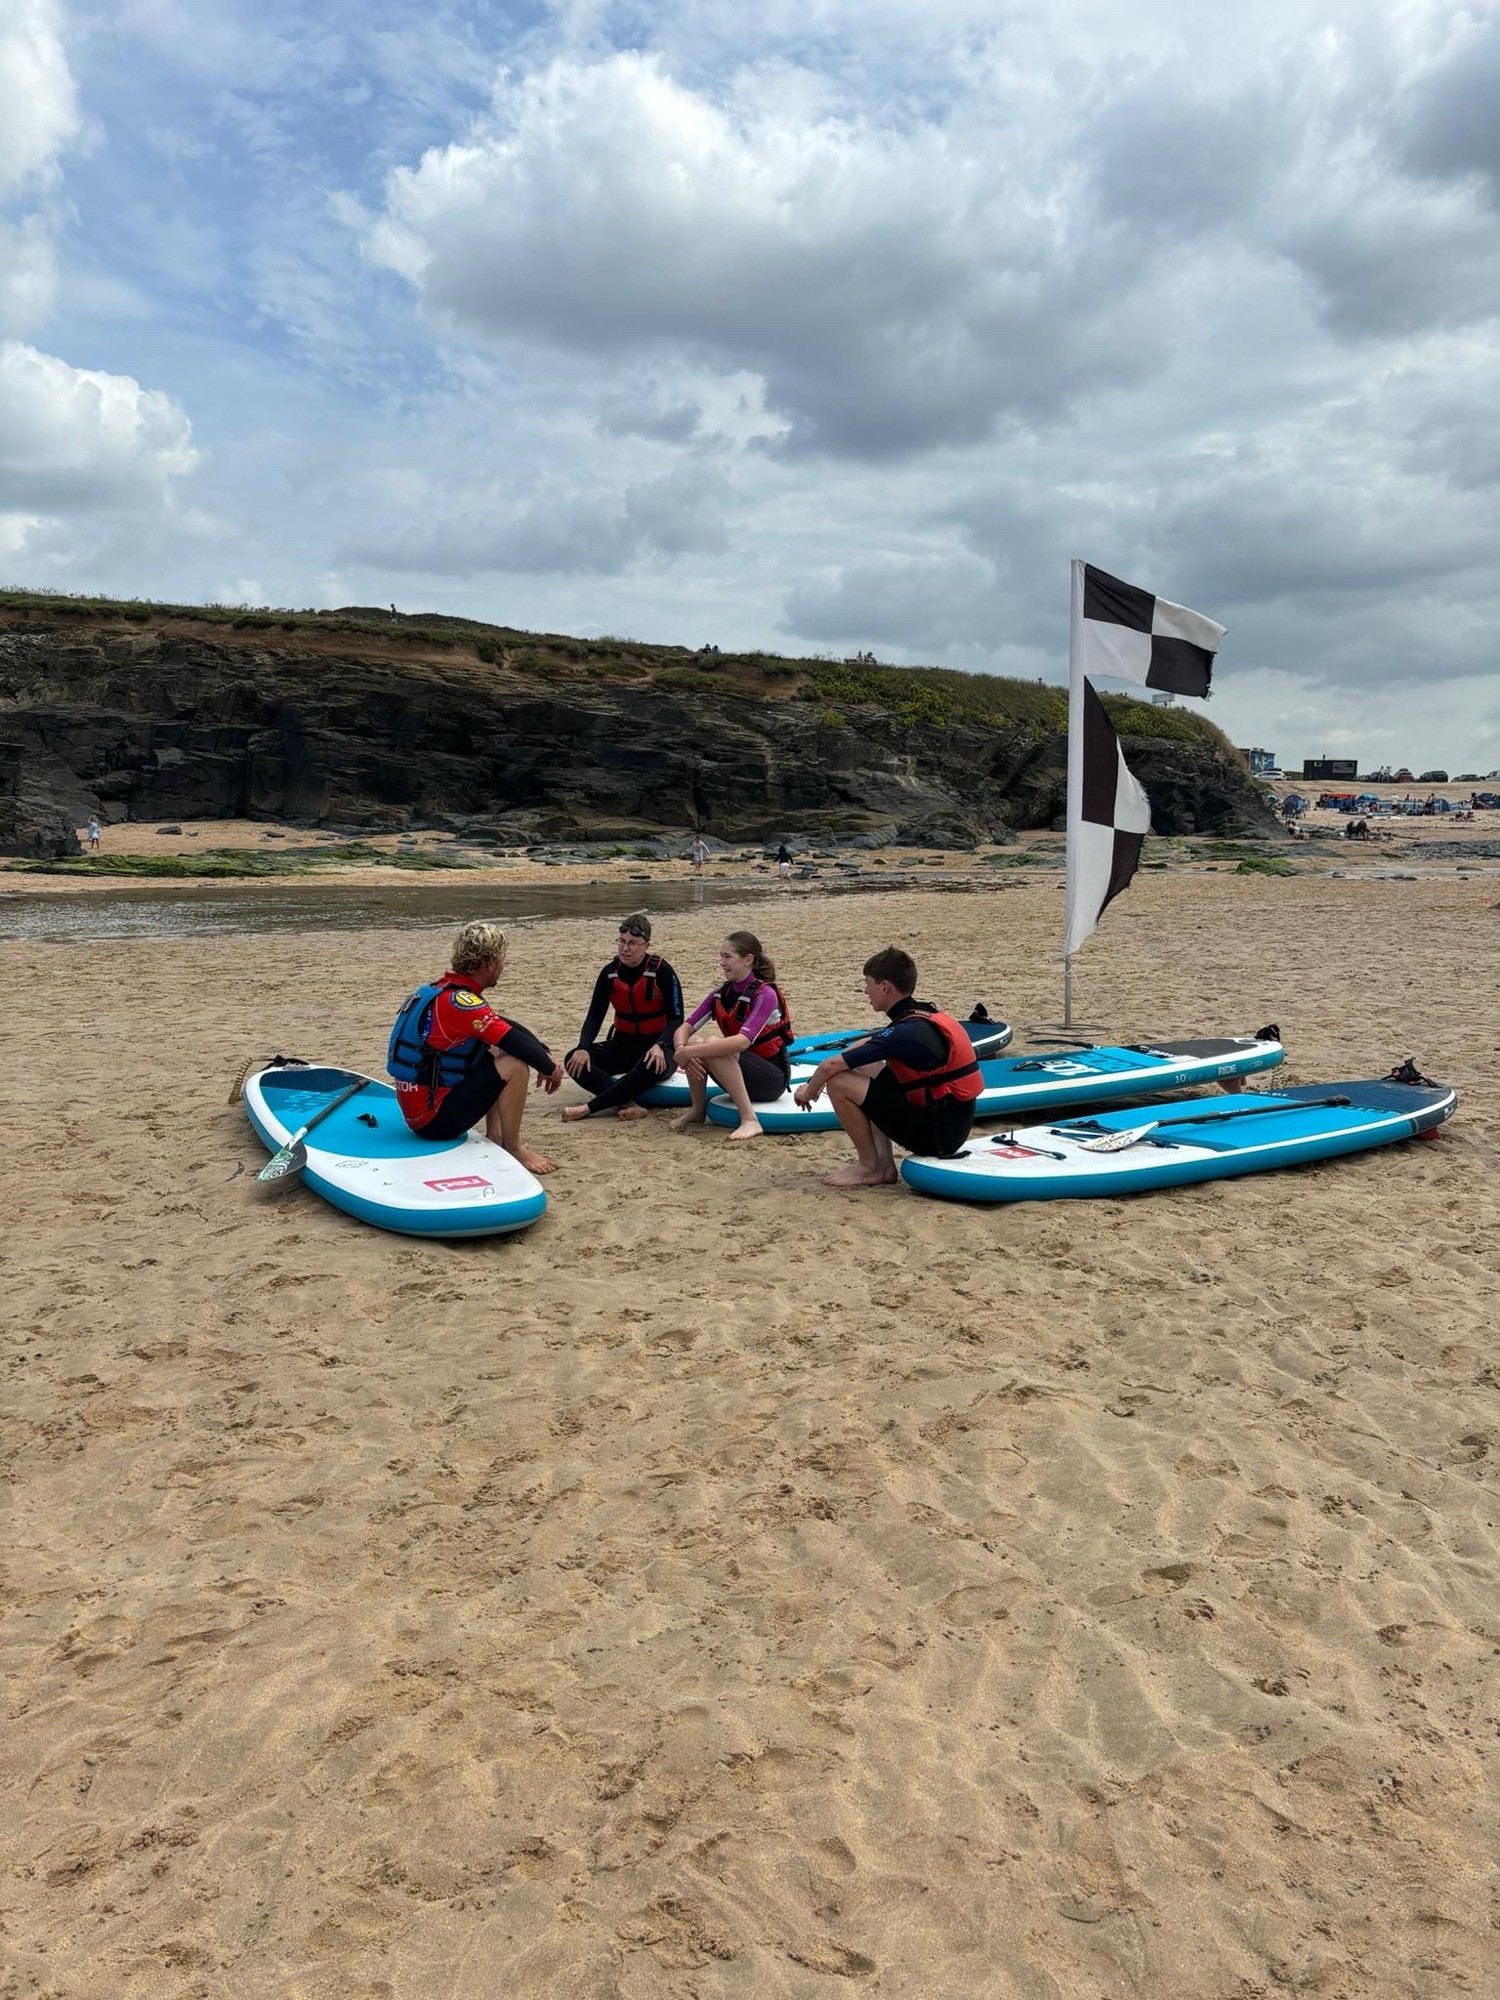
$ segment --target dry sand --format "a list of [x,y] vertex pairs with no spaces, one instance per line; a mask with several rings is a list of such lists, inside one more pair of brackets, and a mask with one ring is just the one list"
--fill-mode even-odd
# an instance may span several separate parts
[[[672,1138],[664,1123],[560,1125],[557,1099],[533,1102],[528,1126],[558,1161],[547,1219],[523,1237],[448,1248],[377,1235],[301,1192],[258,1203],[248,1178],[263,1156],[226,1092],[243,1058],[283,1051],[376,1067],[394,1000],[444,954],[420,933],[173,944],[3,948],[11,1101],[5,1257],[11,1571],[4,1598],[3,1995],[76,2000],[491,2000],[491,1996],[826,1996],[1389,2000],[1496,1992],[1499,1365],[1495,1353],[1498,913],[1493,883],[1285,880],[1143,875],[1085,954],[1081,1009],[1128,1036],[1283,1027],[1298,1080],[1366,1076],[1409,1054],[1464,1093],[1437,1143],[1135,1201],[968,1211],[893,1190],[839,1197],[818,1185],[842,1141]],[[1060,886],[1033,880],[1001,893],[754,905],[805,1025],[854,1019],[857,962],[875,942],[909,942],[933,997],[1055,1019]],[[519,1016],[566,1048],[609,931],[564,923],[519,937],[505,991]],[[672,917],[660,941],[697,986],[730,911]]]

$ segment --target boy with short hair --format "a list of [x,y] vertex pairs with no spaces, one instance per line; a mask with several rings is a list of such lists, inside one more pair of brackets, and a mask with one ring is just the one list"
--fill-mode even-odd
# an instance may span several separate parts
[[826,1185],[858,1189],[897,1181],[892,1142],[913,1153],[941,1157],[958,1153],[968,1136],[982,1080],[966,1030],[955,1018],[914,996],[918,969],[911,955],[899,947],[886,947],[867,960],[863,968],[865,996],[873,1010],[886,1013],[890,1024],[855,1046],[827,1057],[794,1093],[797,1104],[807,1109],[826,1089],[833,1109],[855,1148],[856,1162],[825,1177]]

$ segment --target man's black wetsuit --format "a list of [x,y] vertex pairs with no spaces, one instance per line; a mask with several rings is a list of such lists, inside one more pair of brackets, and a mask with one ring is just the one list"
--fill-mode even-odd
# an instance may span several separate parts
[[[945,1157],[959,1152],[972,1127],[973,1103],[947,1095],[928,1105],[913,1105],[888,1068],[874,1076],[860,1108],[875,1126],[901,1147],[927,1157]],[[857,1069],[893,1060],[916,1072],[934,1072],[944,1068],[949,1053],[943,1034],[924,1018],[924,1004],[908,997],[890,1010],[890,1025],[855,1046],[840,1052],[848,1068]]]
[[[590,1094],[589,1115],[615,1110],[638,1099],[646,1090],[670,1075],[675,1064],[674,1033],[685,1015],[679,976],[666,960],[650,955],[634,970],[613,959],[599,972],[575,1050],[588,1057],[588,1067],[579,1081]],[[655,1005],[665,1022],[660,1030],[646,1034],[632,1032],[618,1013],[607,1037],[595,1039],[611,1004],[616,979],[632,983],[638,996],[647,966],[654,984],[654,999],[639,1004]],[[667,1060],[663,1069],[655,1070],[644,1060],[652,1047],[661,1047]]]

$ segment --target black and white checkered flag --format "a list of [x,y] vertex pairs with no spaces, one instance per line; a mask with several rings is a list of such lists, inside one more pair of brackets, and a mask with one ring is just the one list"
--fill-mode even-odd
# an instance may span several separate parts
[[1084,674],[1126,680],[1159,691],[1201,698],[1208,696],[1214,656],[1226,629],[1209,618],[1129,584],[1084,563],[1081,627],[1077,636]]
[[1125,763],[1116,734],[1087,675],[1104,676],[1171,693],[1200,697],[1208,695],[1213,660],[1226,629],[1212,620],[1074,559],[1072,566],[1067,821],[1067,887],[1064,948],[1066,1018],[1072,1019],[1068,961],[1096,926],[1104,907],[1129,884],[1138,866],[1144,836],[1151,828],[1147,796]]
[[1150,829],[1150,807],[1146,793],[1129,769],[1115,731],[1095,690],[1085,679],[1082,706],[1083,771],[1081,816],[1072,840],[1067,895],[1065,954],[1072,954],[1093,931],[1105,907],[1128,885],[1139,865],[1144,836]]

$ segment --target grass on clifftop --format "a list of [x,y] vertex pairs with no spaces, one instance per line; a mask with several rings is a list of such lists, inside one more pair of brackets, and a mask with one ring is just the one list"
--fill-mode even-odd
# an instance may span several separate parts
[[[1067,690],[1051,684],[929,666],[892,666],[864,661],[785,657],[759,652],[721,654],[607,636],[588,638],[534,633],[440,613],[404,614],[365,605],[322,611],[220,604],[194,605],[69,595],[42,590],[0,589],[0,616],[17,626],[111,621],[127,627],[179,622],[213,626],[268,647],[285,647],[313,634],[467,656],[481,666],[553,683],[582,682],[644,691],[655,685],[675,695],[714,694],[759,701],[792,698],[816,704],[822,716],[842,720],[849,708],[878,707],[904,726],[985,727],[1043,737],[1066,728]],[[1103,702],[1120,734],[1198,744],[1215,754],[1236,755],[1228,739],[1203,715],[1107,693]]]

